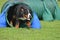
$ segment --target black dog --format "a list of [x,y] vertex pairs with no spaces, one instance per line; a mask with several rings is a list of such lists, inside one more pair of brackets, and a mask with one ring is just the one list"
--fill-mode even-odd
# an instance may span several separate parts
[[17,28],[19,28],[21,23],[24,23],[21,25],[26,24],[28,27],[29,29],[31,27],[31,23],[30,22],[32,18],[32,10],[31,10],[29,6],[28,8],[28,5],[21,3],[23,4],[18,4],[10,8],[8,12],[8,16],[7,16],[10,24],[11,24]]

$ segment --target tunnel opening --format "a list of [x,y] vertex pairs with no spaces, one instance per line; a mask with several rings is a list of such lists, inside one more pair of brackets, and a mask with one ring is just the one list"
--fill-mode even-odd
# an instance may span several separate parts
[[[8,9],[6,17],[7,19],[7,26],[10,27],[14,27],[15,25],[15,20],[16,22],[15,18],[13,21],[13,25],[11,24],[10,23],[12,16],[13,15],[17,15],[13,13],[15,13],[14,9],[15,11],[16,9],[14,8],[17,8],[15,7],[19,5],[22,6],[26,6],[27,8],[28,9],[29,9],[32,16],[33,16],[31,8],[26,4],[22,3],[18,4],[16,4],[12,6]],[[19,10],[19,9],[18,8],[18,10]],[[21,25],[21,24],[20,23],[20,25]],[[23,27],[23,26],[22,25],[22,27]]]

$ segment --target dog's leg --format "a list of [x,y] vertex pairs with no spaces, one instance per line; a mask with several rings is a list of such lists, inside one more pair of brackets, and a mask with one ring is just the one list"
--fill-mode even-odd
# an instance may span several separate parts
[[13,25],[12,19],[10,22],[11,25]]
[[17,28],[19,28],[19,23],[14,26]]
[[31,26],[31,25],[30,21],[27,21],[26,24],[28,27],[29,29]]
[[19,28],[20,25],[19,24],[21,23],[17,22],[15,26],[17,28]]

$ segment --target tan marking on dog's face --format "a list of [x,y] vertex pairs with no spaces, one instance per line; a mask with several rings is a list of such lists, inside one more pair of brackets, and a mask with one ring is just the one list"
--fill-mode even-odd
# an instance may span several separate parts
[[24,10],[25,9],[21,9],[22,13]]
[[23,16],[24,18],[28,18],[28,15],[23,14]]

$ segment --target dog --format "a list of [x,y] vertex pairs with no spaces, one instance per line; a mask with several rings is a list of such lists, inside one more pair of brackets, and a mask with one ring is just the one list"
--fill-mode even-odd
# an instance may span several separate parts
[[[29,9],[27,5],[23,4],[18,4],[20,5],[15,5],[15,7],[10,8],[10,11],[12,11],[7,13],[9,13],[8,17],[9,23],[17,28],[19,28],[21,23],[24,23],[21,25],[26,24],[29,29],[31,26],[31,22],[30,22],[32,18],[32,10],[30,8]],[[12,14],[11,15],[11,13],[12,13]]]

